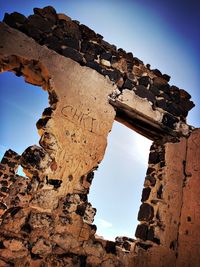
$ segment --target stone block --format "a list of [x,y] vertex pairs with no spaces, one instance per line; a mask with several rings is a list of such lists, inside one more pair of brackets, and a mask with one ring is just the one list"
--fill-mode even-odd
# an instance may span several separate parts
[[62,52],[61,52],[63,56],[68,57],[80,63],[83,61],[83,57],[79,52],[74,49],[70,47],[69,47],[62,49]]
[[142,196],[141,201],[143,202],[147,200],[148,200],[149,196],[151,192],[151,188],[149,187],[145,187],[147,188],[144,188],[142,192]]
[[152,206],[147,203],[143,203],[140,207],[140,209],[138,215],[138,220],[141,221],[151,221],[153,219],[154,215],[154,210]]
[[147,240],[148,229],[148,225],[144,224],[139,224],[136,229],[135,235],[136,237],[141,239],[145,241],[146,240]]

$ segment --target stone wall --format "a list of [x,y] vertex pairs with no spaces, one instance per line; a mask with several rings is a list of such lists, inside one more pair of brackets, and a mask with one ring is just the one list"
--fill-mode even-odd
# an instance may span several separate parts
[[[126,121],[132,127],[146,135],[152,139],[156,136],[162,136],[166,133],[173,133],[173,131],[183,132],[185,127],[185,121],[188,111],[195,105],[190,100],[191,96],[184,90],[173,85],[169,85],[170,75],[162,74],[158,69],[151,70],[149,64],[145,65],[142,61],[137,58],[130,52],[128,53],[121,48],[117,49],[115,45],[112,45],[105,41],[101,35],[96,33],[86,26],[74,20],[63,14],[57,14],[55,10],[51,7],[45,7],[44,9],[34,8],[34,15],[31,15],[27,18],[21,14],[15,12],[11,14],[6,14],[3,21],[10,26],[24,33],[35,40],[39,44],[47,47],[55,51],[59,54],[78,62],[82,66],[86,66],[95,70],[103,76],[107,76],[117,87],[110,95],[110,103],[117,109],[117,119]],[[20,67],[13,70],[19,75],[21,72]],[[149,129],[150,120],[152,123],[152,129]]]
[[[190,100],[190,95],[185,91],[169,84],[170,77],[157,70],[151,70],[149,64],[145,65],[130,53],[107,43],[101,35],[97,34],[86,26],[62,14],[58,14],[51,6],[43,9],[34,9],[34,14],[27,18],[15,12],[9,15],[5,14],[4,23],[0,23],[0,59],[1,71],[12,71],[18,76],[23,76],[25,81],[41,87],[49,93],[49,104],[36,124],[40,137],[40,146],[30,146],[20,155],[11,150],[6,152],[0,165],[0,266],[126,266],[150,266],[199,266],[199,245],[200,239],[198,230],[200,209],[198,184],[200,151],[198,145],[200,131],[186,124],[187,113],[194,105]],[[111,130],[114,119],[155,141],[150,150],[148,167],[141,199],[142,203],[138,215],[139,224],[136,230],[136,240],[129,237],[117,237],[115,242],[99,238],[96,234],[96,227],[93,222],[96,211],[88,201],[87,195],[94,176],[94,172],[104,156],[108,134]],[[17,169],[21,165],[27,177],[18,176]]]

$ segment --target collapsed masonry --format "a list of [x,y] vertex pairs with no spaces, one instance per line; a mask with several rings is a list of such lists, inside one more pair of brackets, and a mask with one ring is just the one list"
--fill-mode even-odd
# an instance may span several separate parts
[[[26,82],[39,86],[48,91],[50,106],[45,109],[37,124],[38,131],[41,137],[39,146],[34,145],[27,148],[21,156],[11,150],[6,151],[0,165],[0,266],[131,266],[148,267],[165,266],[200,266],[200,232],[198,228],[200,223],[200,188],[198,182],[200,171],[200,130],[187,125],[186,120],[187,113],[195,105],[190,100],[190,95],[185,91],[169,84],[170,77],[157,70],[151,70],[149,65],[145,65],[131,53],[127,53],[104,41],[102,36],[76,21],[72,20],[64,14],[58,14],[51,6],[43,9],[35,8],[34,14],[27,18],[19,13],[6,14],[0,26],[0,59],[1,71],[12,71],[18,76],[23,76]],[[138,216],[140,223],[136,230],[136,240],[126,237],[118,237],[115,242],[104,240],[95,235],[96,227],[92,222],[96,211],[86,199],[93,177],[93,172],[103,158],[107,142],[107,135],[111,130],[114,119],[135,130],[154,141],[150,149],[149,164],[142,194],[142,202]],[[16,175],[19,164],[23,167],[26,177]]]

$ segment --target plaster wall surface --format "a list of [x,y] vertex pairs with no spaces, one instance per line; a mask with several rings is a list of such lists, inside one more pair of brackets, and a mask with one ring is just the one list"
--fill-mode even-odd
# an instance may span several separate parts
[[[50,119],[45,126],[45,130],[39,129],[41,135],[49,133],[53,136],[56,149],[52,149],[51,154],[53,154],[53,167],[47,170],[50,179],[53,177],[58,177],[63,181],[62,186],[62,195],[74,191],[81,191],[78,180],[83,175],[95,168],[102,159],[107,142],[107,135],[111,129],[115,114],[113,107],[108,102],[108,95],[112,93],[114,87],[110,81],[99,74],[97,72],[86,67],[82,67],[77,63],[35,43],[35,41],[21,33],[13,29],[8,29],[5,25],[1,24],[1,30],[3,45],[1,48],[0,53],[9,58],[15,55],[26,62],[25,71],[25,79],[29,82],[34,82],[30,80],[32,75],[29,61],[30,62],[34,59],[41,68],[41,76],[43,76],[44,82],[43,86],[46,91],[53,92],[57,102]],[[71,181],[67,179],[72,176]],[[13,66],[11,62],[11,71]]]
[[200,197],[199,199],[200,191],[199,183],[200,173],[200,148],[199,144],[200,138],[200,130],[195,129],[191,135],[189,139],[188,138],[186,161],[184,162],[185,168],[185,176],[183,190],[182,209],[181,211],[180,224],[178,236],[178,253],[177,266],[199,266],[200,262],[200,235],[199,231],[200,221]]

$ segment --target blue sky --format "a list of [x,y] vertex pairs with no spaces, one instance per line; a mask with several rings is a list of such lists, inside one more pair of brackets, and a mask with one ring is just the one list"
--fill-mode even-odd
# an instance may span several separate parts
[[[174,84],[190,93],[196,105],[188,116],[188,123],[197,127],[200,125],[200,94],[199,90],[200,78],[200,70],[199,66],[200,56],[199,50],[200,44],[200,32],[198,27],[200,18],[200,2],[188,0],[183,1],[177,0],[160,1],[156,0],[138,0],[128,1],[110,0],[94,1],[90,0],[46,1],[32,1],[12,0],[8,1],[0,0],[0,19],[2,20],[4,13],[16,11],[28,15],[32,13],[33,7],[43,7],[47,5],[53,5],[59,13],[65,13],[103,35],[105,40],[131,52],[146,63],[150,63],[152,68],[157,68],[171,76],[170,85]],[[146,170],[149,142],[118,123],[115,123],[109,138],[109,143],[104,160],[96,173],[89,198],[93,205],[98,211],[95,222],[98,226],[98,233],[110,239],[117,235],[124,235],[133,236],[137,222],[136,218],[140,202],[140,197]],[[0,135],[0,150],[1,156],[6,148],[12,148],[20,153],[28,146],[38,142],[38,137],[35,123],[47,105],[47,94],[39,88],[24,83],[22,78],[18,78],[9,73],[2,73],[0,77],[0,124],[2,125]]]

